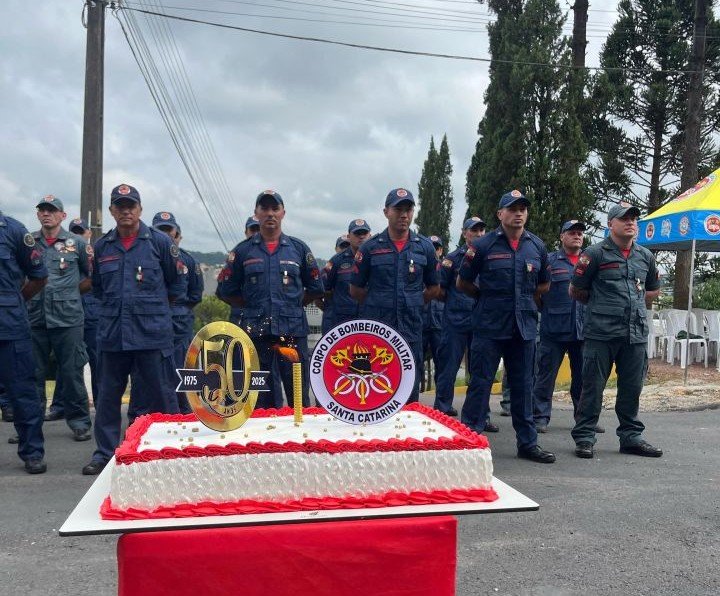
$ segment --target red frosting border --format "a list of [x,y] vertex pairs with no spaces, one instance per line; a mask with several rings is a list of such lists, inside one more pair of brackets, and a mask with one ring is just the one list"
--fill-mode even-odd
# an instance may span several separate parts
[[[382,452],[476,449],[484,449],[490,447],[486,437],[473,431],[458,421],[436,410],[414,402],[403,407],[401,411],[409,411],[421,413],[452,430],[457,435],[452,438],[426,438],[422,441],[415,439],[366,440],[360,439],[353,441],[334,441],[324,440],[299,443],[293,442],[277,443],[269,442],[263,443],[253,442],[243,445],[232,443],[225,446],[212,445],[205,447],[189,446],[182,449],[167,447],[157,450],[149,449],[138,452],[142,438],[152,424],[158,422],[185,422],[202,424],[194,414],[152,414],[141,416],[128,428],[124,440],[115,452],[116,463],[126,465],[150,461],[194,457],[223,456],[243,454],[278,453],[300,452],[307,453]],[[255,409],[251,418],[267,418],[292,415],[293,409],[288,407],[277,409]],[[323,408],[303,408],[303,415],[328,414]]]
[[399,506],[477,502],[493,502],[499,497],[492,487],[486,489],[456,490],[440,490],[428,492],[413,492],[407,493],[389,492],[382,495],[365,497],[321,498],[305,498],[292,501],[278,502],[246,500],[224,503],[203,502],[195,504],[179,504],[174,506],[162,507],[152,511],[132,508],[125,510],[118,509],[113,506],[109,496],[103,501],[100,511],[103,520],[129,520],[171,518],[198,517],[225,515],[256,514],[316,510],[375,508]]

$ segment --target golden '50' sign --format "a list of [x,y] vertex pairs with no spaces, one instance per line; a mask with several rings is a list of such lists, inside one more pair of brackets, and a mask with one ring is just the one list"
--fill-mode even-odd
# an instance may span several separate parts
[[256,349],[250,337],[238,326],[227,322],[214,322],[203,327],[194,337],[185,359],[185,368],[176,370],[181,380],[176,391],[187,393],[191,408],[201,422],[214,430],[227,431],[239,428],[251,415],[256,403],[259,391],[268,391],[268,371],[258,371],[259,363]]

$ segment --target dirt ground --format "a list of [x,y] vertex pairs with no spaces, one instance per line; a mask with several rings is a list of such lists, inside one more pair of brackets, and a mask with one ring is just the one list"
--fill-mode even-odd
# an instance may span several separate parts
[[[702,363],[690,365],[687,376],[687,384],[684,384],[684,370],[677,365],[672,366],[658,359],[652,359],[649,364],[648,377],[640,398],[640,411],[693,411],[720,408],[720,373],[714,363],[710,363],[707,370]],[[603,404],[604,409],[613,409],[617,389],[613,386],[605,389]],[[570,403],[569,391],[559,391],[554,394],[554,399]]]

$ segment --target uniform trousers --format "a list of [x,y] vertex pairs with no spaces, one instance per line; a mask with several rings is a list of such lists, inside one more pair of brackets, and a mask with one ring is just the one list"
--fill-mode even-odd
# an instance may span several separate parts
[[472,336],[472,330],[466,331],[449,323],[442,330],[440,349],[440,361],[436,378],[436,393],[434,408],[442,412],[447,412],[452,406],[454,395],[454,388],[457,375],[460,365],[465,354],[471,348]]
[[[258,352],[261,370],[273,372],[277,370],[286,395],[287,405],[293,406],[293,371],[292,363],[278,352],[277,347],[291,345],[283,341],[277,336],[252,337],[252,339]],[[302,374],[302,399],[303,407],[310,407],[309,390],[309,353],[307,341],[307,337],[294,337],[292,347],[297,350],[300,359]],[[284,406],[281,389],[278,385],[278,377],[274,374],[269,374],[268,379],[270,391],[259,393],[256,407],[263,408],[279,408]]]
[[42,459],[44,455],[44,439],[42,430],[44,411],[37,397],[37,391],[35,383],[35,365],[31,338],[12,340],[0,340],[0,381],[5,387],[9,401],[14,411],[14,426],[19,438],[18,455],[24,461],[35,459]]
[[423,329],[422,336],[422,352],[421,365],[419,370],[420,380],[424,379],[425,373],[425,357],[429,349],[432,360],[434,369],[434,377],[435,385],[437,385],[437,379],[441,356],[440,348],[441,342],[441,330],[432,328],[430,329]]
[[483,432],[490,413],[489,402],[490,394],[501,357],[504,361],[510,392],[510,410],[518,449],[526,450],[537,445],[537,435],[533,419],[532,402],[532,374],[534,362],[535,340],[525,340],[516,332],[511,339],[491,339],[473,335],[470,367],[471,375],[466,398],[461,414],[461,422],[477,432]]
[[57,364],[56,371],[56,383],[60,385],[58,390],[67,424],[71,429],[87,430],[91,426],[88,397],[84,382],[84,367],[88,359],[83,337],[83,325],[68,327],[48,328],[32,328],[31,334],[36,367],[35,377],[37,393],[43,412],[46,406],[46,392],[45,381],[51,350],[55,355]]
[[93,461],[108,462],[120,442],[121,424],[121,404],[129,376],[133,374],[133,382],[136,386],[136,400],[133,417],[149,413],[178,413],[179,409],[173,385],[169,381],[170,372],[174,373],[172,355],[162,350],[136,350],[113,352],[100,350],[99,359],[101,373],[99,394],[95,404],[96,412],[95,427],[94,431],[97,448],[93,455]]
[[533,403],[535,424],[548,425],[551,417],[553,393],[558,372],[566,353],[568,354],[571,372],[571,382],[570,391],[575,417],[577,413],[577,409],[582,389],[582,370],[583,362],[582,357],[583,341],[558,341],[542,337],[537,350],[535,379],[533,387]]
[[616,433],[622,446],[637,444],[645,427],[638,418],[639,400],[647,367],[647,358],[646,343],[630,343],[628,338],[615,338],[607,340],[584,339],[582,376],[583,384],[576,423],[571,434],[576,443],[585,442],[596,443],[595,430],[601,410],[603,393],[613,365],[615,364],[617,376],[617,394],[615,408],[619,423]]

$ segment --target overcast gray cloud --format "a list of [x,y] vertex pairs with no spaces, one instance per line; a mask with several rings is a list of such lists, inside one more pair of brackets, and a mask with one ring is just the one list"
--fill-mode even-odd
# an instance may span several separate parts
[[[453,160],[455,204],[451,229],[455,238],[466,208],[464,197],[465,174],[475,145],[477,124],[483,113],[483,94],[488,82],[487,64],[373,52],[230,31],[194,24],[167,22],[173,32],[241,220],[251,213],[255,194],[266,188],[275,188],[286,198],[285,230],[306,240],[318,256],[327,257],[350,219],[365,217],[377,232],[385,226],[381,210],[385,194],[394,186],[405,186],[415,192],[431,136],[448,135]],[[2,2],[5,29],[0,43],[4,116],[0,125],[0,209],[36,228],[34,206],[40,196],[52,193],[64,199],[69,217],[79,214],[85,31],[81,24],[82,0],[55,1],[32,5],[18,0]],[[115,18],[108,12],[106,23],[106,87],[104,200],[113,186],[125,181],[138,187],[143,197],[145,221],[157,210],[172,210],[182,224],[186,248],[205,250],[223,249],[180,161]],[[487,34],[294,22],[201,13],[182,13],[192,17],[281,32],[405,49],[487,57]],[[220,7],[227,11],[290,14],[221,0],[166,0],[166,6]],[[404,3],[430,9],[469,10],[487,20],[486,6],[423,0]],[[592,12],[590,22],[606,29],[615,16],[610,12]],[[591,38],[587,63],[596,64],[601,38]],[[387,20],[411,22],[410,18],[386,16]],[[333,5],[333,0],[309,0],[316,4]],[[107,230],[113,223],[108,213],[103,221]]]

